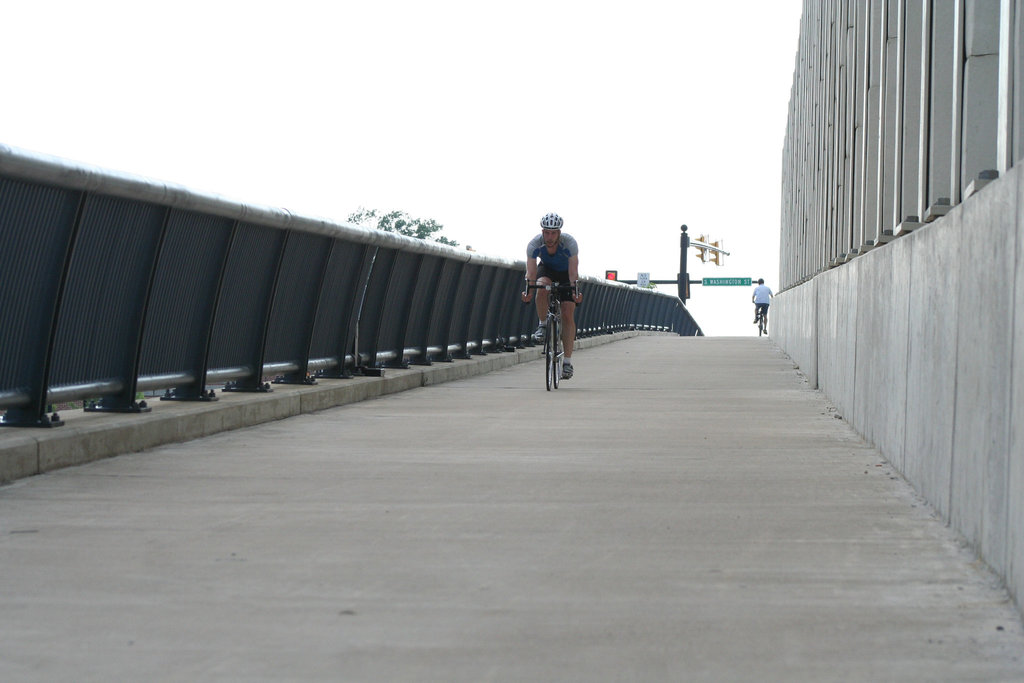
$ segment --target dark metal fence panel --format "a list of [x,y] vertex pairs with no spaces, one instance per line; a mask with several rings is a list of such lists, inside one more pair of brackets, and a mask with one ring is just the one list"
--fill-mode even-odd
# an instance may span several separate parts
[[453,303],[452,340],[459,350],[452,356],[465,359],[470,357],[471,351],[469,347],[470,337],[470,324],[474,309],[473,305],[483,266],[470,263],[463,270],[458,284],[454,292]]
[[701,334],[700,329],[696,322],[681,305],[676,309],[677,319],[675,331],[684,336],[695,336]]
[[627,324],[627,318],[626,314],[627,306],[627,291],[622,288],[609,288],[612,292],[610,300],[608,303],[609,320],[609,332],[617,332],[626,328]]
[[471,304],[468,318],[469,322],[466,333],[467,347],[470,353],[480,354],[485,353],[485,344],[488,319],[490,312],[489,306],[493,295],[493,284],[496,273],[495,267],[484,265],[479,267],[479,276],[472,292],[470,292]]
[[189,211],[171,211],[156,269],[143,337],[141,375],[184,375],[171,383],[176,398],[189,399],[202,398],[204,393],[206,362],[212,323],[234,222],[228,219]]
[[323,281],[323,288],[319,300],[310,353],[311,359],[321,360],[325,364],[317,370],[317,374],[326,377],[348,376],[350,369],[346,364],[346,356],[353,353],[355,342],[355,329],[365,281],[377,247],[335,239]]
[[322,289],[326,268],[331,254],[332,240],[325,236],[291,231],[286,242],[274,296],[267,338],[265,363],[295,364],[298,368],[283,373],[283,380],[289,382],[305,382],[307,377],[311,342],[318,303],[318,296]]
[[643,325],[642,307],[643,299],[638,290],[633,296],[628,297],[626,311],[626,320],[629,329],[642,329]]
[[48,382],[51,387],[81,387],[77,393],[103,399],[105,408],[111,410],[133,410],[143,321],[153,268],[159,249],[168,210],[157,205],[105,196],[89,195],[84,203],[78,232],[68,271],[68,278],[58,316],[52,371]]
[[613,333],[624,329],[626,324],[625,315],[625,303],[628,291],[624,288],[607,285],[603,288],[607,299],[601,303],[604,314],[601,325],[605,333]]
[[619,330],[634,330],[638,327],[639,313],[637,304],[639,298],[638,293],[631,294],[628,290],[624,290],[620,293],[619,326]]
[[[520,348],[527,346],[533,345],[532,334],[536,328],[539,321],[536,310],[536,305],[532,301],[529,303],[522,303],[521,300],[516,303],[517,318],[516,319],[517,325],[516,329],[517,341],[516,346]],[[520,298],[517,294],[516,299]],[[519,288],[521,291],[521,284]]]
[[652,324],[652,329],[663,331],[667,329],[669,325],[670,315],[671,309],[669,305],[670,301],[662,299],[661,297],[651,296],[650,313]]
[[590,336],[596,333],[593,327],[593,311],[598,310],[594,307],[599,306],[602,296],[602,292],[607,288],[600,285],[590,285],[582,284],[581,289],[583,296],[583,302],[577,306],[574,318],[577,328],[577,336],[582,337]]
[[428,348],[430,353],[428,360],[452,361],[453,356],[448,348],[454,344],[453,318],[455,310],[454,301],[467,264],[463,261],[445,260],[441,272],[435,297],[435,306],[436,314],[430,319],[429,341]]
[[5,417],[5,422],[47,424],[42,422],[57,308],[76,227],[82,194],[56,188],[0,179],[0,255],[4,260],[0,273],[0,291],[3,297],[0,313],[0,394],[7,405],[19,406]]
[[356,365],[372,368],[378,367],[377,356],[382,347],[379,344],[389,286],[398,254],[397,250],[381,248],[376,252],[367,282],[358,320],[357,347],[359,358]]
[[657,298],[644,292],[644,295],[638,297],[638,309],[637,320],[641,329],[649,330],[653,328],[654,314],[653,308]]
[[598,288],[597,297],[587,314],[593,318],[589,326],[597,333],[608,334],[614,331],[616,320],[615,306],[617,302],[616,288],[606,285]]
[[495,315],[493,323],[495,331],[494,336],[502,348],[497,350],[503,350],[514,343],[513,338],[517,336],[519,332],[518,317],[522,277],[518,271],[511,269],[498,269],[495,286],[495,294],[489,307]]
[[439,257],[423,255],[417,269],[416,284],[410,300],[410,311],[404,346],[413,354],[410,361],[416,364],[429,364],[431,361],[429,348],[431,323],[440,307],[444,305],[438,298],[445,261]]
[[407,367],[404,351],[412,304],[416,292],[423,255],[410,252],[396,252],[395,262],[385,296],[377,344],[378,349],[390,351],[392,356],[381,364],[389,367]]
[[615,288],[607,284],[597,288],[597,294],[594,300],[589,305],[587,314],[590,318],[588,325],[595,333],[608,334],[613,332],[616,320],[614,307],[617,297]]
[[242,223],[236,228],[227,261],[211,339],[209,368],[225,370],[238,368],[241,373],[232,373],[224,378],[231,381],[230,388],[241,390],[254,390],[260,387],[266,337],[275,284],[277,280],[287,232],[249,223]]

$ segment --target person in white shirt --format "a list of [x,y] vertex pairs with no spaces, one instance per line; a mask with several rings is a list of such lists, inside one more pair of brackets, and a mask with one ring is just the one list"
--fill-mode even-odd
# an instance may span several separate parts
[[768,312],[770,300],[773,296],[771,289],[764,285],[763,278],[758,280],[758,285],[754,290],[752,297],[752,301],[755,305],[755,315],[754,324],[757,324],[759,314],[763,315],[766,331],[768,320]]

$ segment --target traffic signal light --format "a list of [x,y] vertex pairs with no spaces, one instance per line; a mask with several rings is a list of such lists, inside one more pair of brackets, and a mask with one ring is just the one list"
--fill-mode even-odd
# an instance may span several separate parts
[[[708,262],[708,251],[706,247],[695,244],[694,243],[693,247],[698,250],[699,256],[702,262]],[[699,243],[707,243],[707,238],[705,235],[701,235],[699,239]]]
[[[723,251],[713,251],[712,250],[710,260],[717,265],[724,265],[724,255],[725,255]],[[722,241],[716,241],[709,243],[713,246],[719,249],[722,249]]]
[[617,270],[606,270],[605,277],[608,280],[613,280],[613,281],[617,280]]

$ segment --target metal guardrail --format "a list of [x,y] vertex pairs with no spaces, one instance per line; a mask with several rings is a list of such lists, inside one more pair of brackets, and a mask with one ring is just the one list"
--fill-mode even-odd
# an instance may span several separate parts
[[[59,426],[48,405],[86,399],[90,410],[134,412],[147,410],[135,399],[140,391],[164,391],[167,400],[216,400],[211,384],[233,391],[268,391],[267,377],[283,383],[310,383],[317,378],[379,373],[381,368],[434,363],[532,345],[529,334],[536,323],[534,307],[519,301],[525,264],[389,233],[231,201],[170,184],[115,173],[0,145],[0,408],[6,408],[0,425]],[[585,278],[586,301],[576,313],[579,337],[631,329],[665,330],[688,336],[703,334],[679,298],[594,278]]]

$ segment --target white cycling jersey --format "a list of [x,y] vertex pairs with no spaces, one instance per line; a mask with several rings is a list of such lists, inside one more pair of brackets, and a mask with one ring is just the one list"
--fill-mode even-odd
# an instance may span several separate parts
[[755,304],[769,304],[772,291],[765,285],[759,285],[754,289],[753,300]]

